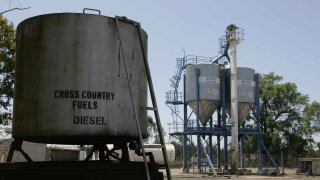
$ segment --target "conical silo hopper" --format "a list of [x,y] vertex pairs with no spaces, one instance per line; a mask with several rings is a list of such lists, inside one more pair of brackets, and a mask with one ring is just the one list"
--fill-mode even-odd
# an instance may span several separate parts
[[[255,70],[250,68],[242,67],[238,67],[237,69],[238,81],[237,79],[238,97],[238,119],[239,125],[241,125],[243,121],[247,118],[250,113],[251,109],[255,106],[255,82],[254,80]],[[231,114],[231,102],[230,95],[231,97],[230,80],[230,69],[226,69],[226,82],[227,102],[227,106],[226,110],[229,115]]]
[[[195,65],[191,65],[187,66],[186,71],[186,100],[191,109],[196,113],[197,111],[197,82],[198,82],[199,92],[199,119],[202,125],[205,125],[220,104],[221,99],[220,90],[220,66],[216,64],[197,64]],[[197,74],[197,69],[198,71],[199,74]],[[198,81],[197,80],[198,77]]]

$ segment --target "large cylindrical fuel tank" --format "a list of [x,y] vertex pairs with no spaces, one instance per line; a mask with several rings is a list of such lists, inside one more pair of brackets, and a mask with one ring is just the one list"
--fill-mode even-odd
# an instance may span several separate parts
[[196,99],[197,93],[197,81],[199,88],[199,113],[200,117],[199,117],[201,124],[205,125],[216,109],[219,105],[221,100],[220,85],[220,66],[216,64],[198,64],[194,65],[188,65],[186,69],[186,100],[193,111],[196,113],[197,97]]
[[[255,74],[255,70],[250,68],[242,67],[238,67],[237,69],[237,73],[238,81],[237,79],[238,99],[238,116],[239,120],[238,121],[240,125],[246,118],[247,118],[250,113],[250,110],[254,107],[255,103],[255,80],[254,78]],[[231,113],[231,101],[230,96],[231,98],[230,79],[230,69],[226,69],[226,81],[227,103],[227,111],[230,116]]]
[[[138,31],[135,25],[126,21],[119,21],[119,27],[124,57],[121,52],[119,37],[116,27],[116,22],[114,18],[99,15],[68,13],[35,16],[19,23],[17,30],[17,41],[16,76],[14,90],[13,137],[35,142],[67,144],[87,144],[125,142],[139,139],[133,108],[131,104],[131,100],[124,63],[126,61],[129,80],[132,87],[133,100],[142,129],[143,137],[147,136],[146,123],[147,90],[147,84],[140,45]],[[145,53],[147,50],[147,34],[142,30],[142,36]]]

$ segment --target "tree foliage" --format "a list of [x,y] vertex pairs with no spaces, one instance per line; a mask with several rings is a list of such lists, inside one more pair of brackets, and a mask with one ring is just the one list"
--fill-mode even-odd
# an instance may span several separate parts
[[315,150],[315,148],[313,147],[317,146],[318,148],[319,153],[320,151],[320,143],[319,141],[316,145],[314,139],[315,136],[320,134],[320,103],[315,101],[311,103],[306,105],[304,108],[303,115],[303,127],[302,132],[307,140],[309,144],[308,143],[308,148],[309,154],[313,154]]
[[147,117],[147,133],[148,137],[147,141],[148,141],[154,137],[157,129],[156,128],[156,123],[154,122],[152,117],[148,116]]
[[0,124],[4,124],[11,120],[11,115],[10,111],[8,111],[11,106],[11,101],[13,97],[14,72],[15,55],[16,51],[15,42],[15,31],[12,23],[11,23],[4,17],[0,14]]
[[[175,149],[175,160],[178,161],[183,161],[183,136],[177,136],[176,139],[173,139],[169,142],[174,145]],[[187,157],[188,155],[187,159],[191,159],[195,154],[197,152],[197,148],[193,141],[188,141],[187,144]]]
[[304,127],[303,132],[308,136],[315,134],[319,134],[320,132],[320,103],[315,101],[310,104],[307,104],[305,107],[303,112],[304,116],[303,123],[304,121]]
[[304,118],[304,110],[308,105],[308,96],[300,93],[297,87],[294,83],[287,82],[285,83],[281,83],[282,77],[274,74],[273,72],[268,74],[264,74],[260,79],[260,102],[261,130],[263,137],[264,143],[272,154],[280,154],[282,150],[285,155],[301,156],[305,151],[305,147],[308,143],[308,139],[305,138],[303,133],[307,119]]
[[170,143],[173,144],[173,145],[175,149],[175,160],[180,161],[184,160],[183,159],[183,146],[182,141],[182,136],[180,136],[180,138],[181,140],[177,141],[171,140]]
[[[151,116],[147,116],[147,136],[148,134],[147,142],[148,140],[150,144],[151,143],[160,144],[160,140],[159,135],[157,128],[157,124],[156,123]],[[165,136],[165,132],[162,126],[161,128],[163,135],[164,136]]]

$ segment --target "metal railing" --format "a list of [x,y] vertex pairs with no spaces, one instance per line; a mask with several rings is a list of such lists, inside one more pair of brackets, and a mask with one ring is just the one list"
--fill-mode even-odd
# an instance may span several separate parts
[[[184,129],[184,123],[180,121],[178,122],[168,123],[169,129],[169,134],[176,133],[182,133]],[[189,119],[187,125],[186,129],[196,129],[197,127],[197,123],[198,123],[196,119]]]
[[183,94],[182,92],[178,92],[174,90],[172,90],[167,92],[166,93],[166,103],[175,104],[179,103],[179,104],[183,103]]

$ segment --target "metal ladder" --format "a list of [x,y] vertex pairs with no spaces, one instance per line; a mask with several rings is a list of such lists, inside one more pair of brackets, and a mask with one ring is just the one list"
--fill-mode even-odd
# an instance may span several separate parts
[[200,139],[200,144],[206,159],[207,159],[207,163],[208,162],[210,167],[212,171],[212,176],[216,176],[217,174],[210,158],[206,150],[205,151],[205,147],[203,145],[203,141],[205,141],[205,138],[204,140],[202,136]]
[[[115,18],[116,26],[119,37],[120,43],[120,47],[123,58],[124,58],[124,56],[119,25],[119,20],[127,22],[133,24],[137,29],[139,37],[140,46],[143,58],[144,66],[147,78],[147,80],[151,97],[153,107],[147,107],[147,110],[153,110],[156,122],[158,134],[159,134],[160,141],[160,145],[151,147],[152,148],[161,148],[163,156],[164,164],[160,164],[159,167],[160,168],[166,169],[167,180],[171,180],[172,179],[170,170],[165,142],[163,135],[161,123],[155,95],[149,66],[146,55],[144,49],[141,30],[141,26],[140,23],[130,20],[129,21],[126,17],[122,17],[116,16]],[[139,135],[140,145],[141,145],[144,162],[145,166],[147,179],[150,180],[150,175],[146,157],[145,148],[143,144],[142,134],[141,129],[140,122],[138,118],[136,108],[134,105],[133,101],[133,97],[131,89],[131,85],[128,77],[127,67],[125,59],[124,60],[124,64],[126,72],[128,83],[131,98],[131,102],[133,107],[136,122]]]

